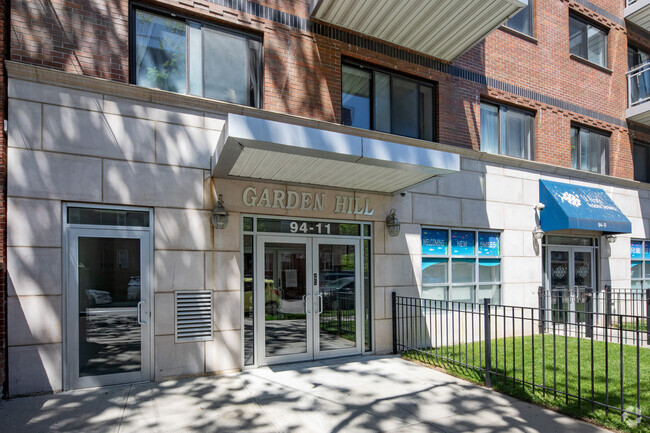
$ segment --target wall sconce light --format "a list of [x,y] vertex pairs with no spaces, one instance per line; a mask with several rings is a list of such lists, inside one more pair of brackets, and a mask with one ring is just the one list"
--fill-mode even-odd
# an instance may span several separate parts
[[616,242],[617,238],[615,235],[611,234],[607,235],[606,234],[606,238],[609,244],[612,244]]
[[386,218],[386,226],[389,236],[394,237],[398,236],[400,232],[400,223],[396,216],[396,211],[393,207],[390,211]]
[[219,193],[217,202],[214,207],[211,214],[211,219],[213,226],[217,229],[224,229],[227,227],[229,216],[229,214],[226,209],[223,202],[223,195]]
[[536,240],[540,240],[542,239],[544,235],[544,231],[542,230],[540,226],[536,226],[532,233],[533,233],[533,235]]

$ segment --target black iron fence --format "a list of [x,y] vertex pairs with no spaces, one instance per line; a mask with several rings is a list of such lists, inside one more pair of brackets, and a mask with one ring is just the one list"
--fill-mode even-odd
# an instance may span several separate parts
[[579,414],[598,412],[607,418],[612,410],[619,414],[623,422],[639,424],[650,421],[650,334],[647,330],[650,290],[641,293],[608,289],[599,294],[540,292],[538,307],[528,307],[490,304],[487,298],[482,304],[433,300],[397,296],[394,292],[392,300],[393,326],[393,348],[395,353],[406,353],[428,361],[472,373],[479,380],[484,380],[486,386],[508,387],[530,396],[558,401],[572,412]]

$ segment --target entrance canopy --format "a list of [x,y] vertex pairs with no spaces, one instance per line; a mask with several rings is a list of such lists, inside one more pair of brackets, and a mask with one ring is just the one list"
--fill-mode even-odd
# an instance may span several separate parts
[[233,114],[229,114],[212,161],[212,173],[214,177],[251,179],[342,188],[374,192],[394,193],[437,176],[458,172],[460,168],[460,157],[456,154],[307,127]]
[[631,233],[631,223],[603,189],[597,188],[573,185],[545,180],[540,180],[540,201],[546,206],[540,211],[541,229],[545,232],[567,229],[598,231],[605,233]]

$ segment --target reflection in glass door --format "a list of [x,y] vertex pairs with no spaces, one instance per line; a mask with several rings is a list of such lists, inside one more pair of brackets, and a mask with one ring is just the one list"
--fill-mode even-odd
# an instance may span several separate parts
[[359,278],[359,259],[357,251],[357,244],[346,240],[337,242],[328,239],[327,241],[315,242],[314,257],[317,263],[318,285],[315,291],[318,295],[318,313],[316,318],[318,333],[317,354],[322,356],[342,354],[346,352],[355,352],[360,346],[360,326],[358,318],[358,306],[360,301]]
[[361,352],[361,313],[359,240],[333,239],[322,240],[306,237],[259,236],[257,247],[257,274],[264,277],[256,279],[255,294],[258,352],[261,356],[260,364],[269,364],[343,355]]
[[71,388],[76,388],[150,380],[149,279],[149,231],[140,231],[69,229],[69,249],[68,333],[68,368]]
[[584,248],[556,247],[549,250],[549,275],[551,307],[553,311],[553,320],[557,322],[577,323],[586,321],[586,315],[581,313],[585,312],[588,300],[594,288],[594,282],[593,250]]
[[308,275],[310,271],[307,259],[307,242],[266,242],[259,250],[263,255],[263,259],[257,263],[264,263],[264,271],[263,288],[258,283],[258,298],[262,300],[258,310],[264,316],[264,320],[259,322],[264,324],[264,352],[265,358],[287,361],[303,358],[311,354],[311,348],[308,344],[308,335],[311,331],[311,325],[307,314],[308,302],[310,298],[308,284]]

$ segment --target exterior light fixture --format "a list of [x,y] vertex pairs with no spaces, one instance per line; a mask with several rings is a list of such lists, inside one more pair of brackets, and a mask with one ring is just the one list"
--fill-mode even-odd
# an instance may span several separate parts
[[544,231],[542,230],[540,226],[536,226],[532,233],[533,233],[533,235],[536,240],[540,240],[542,239],[544,235]]
[[394,237],[398,236],[400,232],[400,223],[396,215],[396,211],[393,207],[390,211],[386,218],[386,226],[389,236]]
[[617,237],[615,235],[611,234],[607,235],[606,234],[606,238],[609,244],[612,244],[616,242]]
[[223,200],[223,195],[219,193],[217,202],[214,207],[211,214],[211,219],[213,226],[217,229],[224,229],[227,227],[229,216],[229,214],[224,205]]

